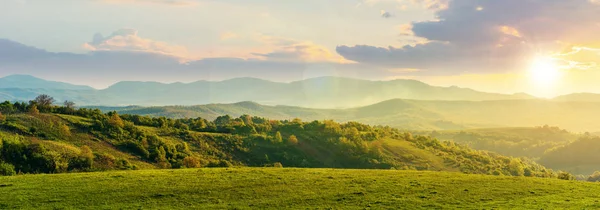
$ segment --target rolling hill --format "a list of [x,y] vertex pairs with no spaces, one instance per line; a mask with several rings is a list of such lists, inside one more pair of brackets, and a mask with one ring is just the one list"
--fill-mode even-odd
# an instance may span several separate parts
[[466,173],[550,177],[555,176],[553,172],[527,159],[512,158],[492,153],[478,151],[458,145],[444,143],[424,136],[414,136],[398,130],[384,127],[374,127],[357,123],[340,124],[332,121],[303,122],[299,120],[278,121],[257,117],[243,116],[239,118],[220,117],[213,121],[199,118],[177,120],[162,118],[150,118],[137,115],[118,115],[114,112],[105,114],[88,109],[70,110],[63,107],[55,107],[48,113],[23,112],[18,110],[3,117],[0,121],[0,173],[18,172],[29,173],[53,173],[102,170],[232,166],[258,166],[281,165],[288,167],[319,168],[408,169],[462,172]]
[[225,115],[238,116],[247,114],[281,120],[299,118],[306,120],[316,120],[331,119],[342,122],[353,121],[374,125],[385,125],[407,130],[458,130],[476,128],[515,127],[532,127],[546,125],[557,126],[575,132],[595,132],[600,130],[600,122],[593,119],[600,117],[600,103],[590,102],[559,102],[548,100],[509,100],[487,101],[426,101],[395,99],[363,107],[344,109],[315,109],[287,106],[274,106],[262,105],[252,102],[244,102],[229,104],[214,104],[194,106],[137,107],[95,107],[107,111],[115,110],[123,114],[135,114],[153,116],[162,116],[172,118],[191,118],[200,117],[208,119],[214,119],[218,116]]

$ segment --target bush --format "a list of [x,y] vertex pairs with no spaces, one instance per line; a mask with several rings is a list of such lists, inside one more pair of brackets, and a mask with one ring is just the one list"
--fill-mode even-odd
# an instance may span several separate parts
[[283,165],[279,162],[277,162],[273,164],[273,167],[278,168],[283,168]]
[[233,167],[233,163],[232,165],[229,161],[225,160],[220,160],[218,161],[212,161],[206,166],[209,167]]
[[131,164],[128,160],[124,159],[118,159],[116,162],[116,168],[122,170],[132,170],[136,168],[135,166]]
[[199,168],[201,165],[200,160],[197,158],[196,157],[188,156],[183,159],[183,165],[187,168]]
[[15,167],[13,165],[8,163],[0,162],[0,176],[12,176],[16,174]]
[[563,171],[559,172],[558,177],[558,179],[567,180],[575,180],[575,177],[571,174],[567,172],[561,172]]

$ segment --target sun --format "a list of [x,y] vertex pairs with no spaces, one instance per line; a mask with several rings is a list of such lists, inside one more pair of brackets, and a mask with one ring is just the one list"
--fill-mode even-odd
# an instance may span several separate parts
[[538,86],[547,87],[555,85],[561,77],[561,71],[554,60],[550,58],[546,57],[536,57],[532,62],[529,72],[530,79]]

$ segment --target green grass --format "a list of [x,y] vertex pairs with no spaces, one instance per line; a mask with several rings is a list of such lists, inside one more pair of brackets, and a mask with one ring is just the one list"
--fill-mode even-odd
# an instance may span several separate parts
[[535,178],[486,176],[482,175],[468,175],[446,172],[429,172],[382,170],[287,169],[265,168],[228,168],[221,169],[150,170],[48,175],[28,175],[0,178],[0,208],[19,209],[137,209],[145,208],[158,209],[304,209],[308,208],[331,209],[438,209],[442,208],[479,209],[511,209],[515,208],[534,209],[600,209],[600,184]]

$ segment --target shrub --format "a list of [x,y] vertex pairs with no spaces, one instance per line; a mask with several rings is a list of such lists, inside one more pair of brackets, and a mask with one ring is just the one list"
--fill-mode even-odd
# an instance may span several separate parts
[[279,162],[277,162],[273,164],[273,167],[278,168],[283,168],[283,165]]
[[94,163],[93,161],[94,168],[99,169],[106,170],[115,168],[116,158],[109,154],[104,153],[100,154],[96,154],[95,156],[96,156]]
[[0,176],[12,176],[16,174],[15,169],[15,167],[11,164],[3,162],[0,162]]
[[116,168],[122,170],[131,170],[136,168],[127,160],[121,158],[116,161]]
[[37,115],[41,113],[40,112],[35,104],[33,106],[32,104],[28,111],[29,113],[29,114],[33,115]]
[[229,162],[230,161],[224,160],[221,160],[217,161],[212,161],[206,166],[209,167],[231,167],[234,165]]
[[6,118],[2,113],[1,111],[0,114],[0,123],[5,121],[6,119]]
[[575,177],[571,174],[570,173],[561,171],[561,172],[558,173],[558,179],[567,180],[575,180]]
[[199,168],[201,165],[199,158],[194,157],[190,156],[188,156],[183,159],[183,165],[187,168]]
[[61,136],[66,137],[70,137],[72,135],[71,132],[70,127],[68,125],[62,124],[59,127],[59,131],[61,135]]

